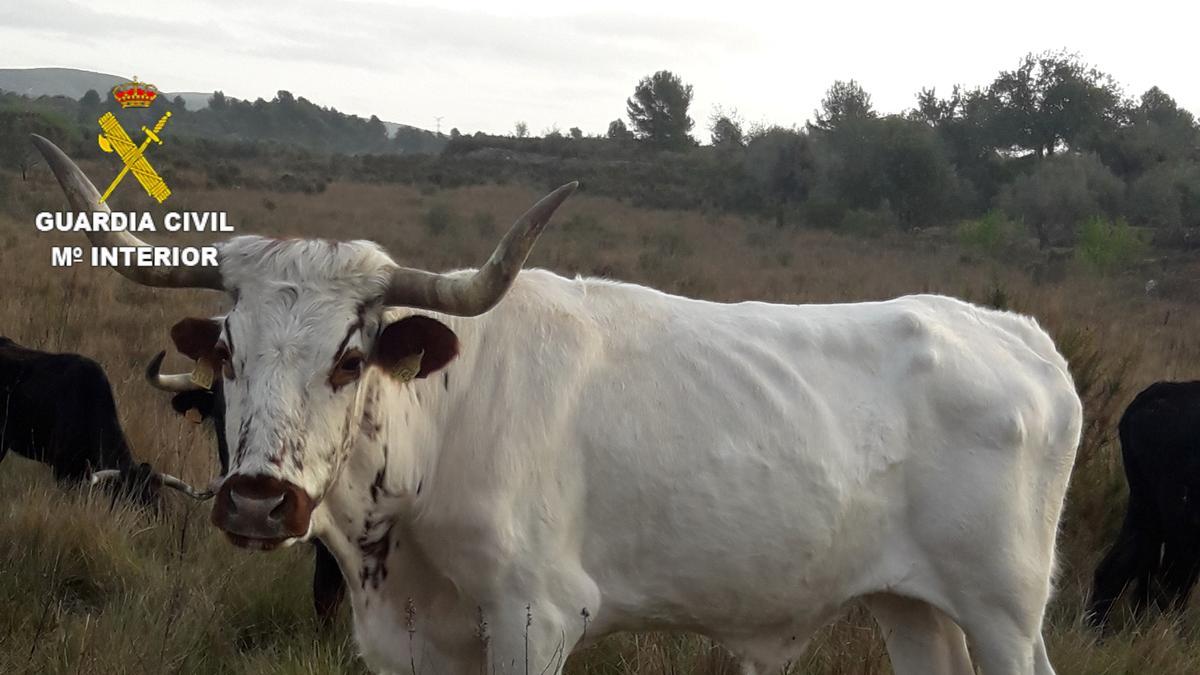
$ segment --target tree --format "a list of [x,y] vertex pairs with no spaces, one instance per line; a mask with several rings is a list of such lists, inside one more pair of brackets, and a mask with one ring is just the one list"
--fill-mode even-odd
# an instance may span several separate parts
[[810,137],[791,128],[773,127],[756,133],[747,145],[745,168],[747,173],[765,194],[778,226],[782,227],[785,221],[785,213],[789,206],[798,204],[807,197],[813,178],[813,161]]
[[918,95],[916,109],[909,114],[909,118],[923,123],[935,130],[959,176],[964,182],[963,186],[972,195],[972,210],[983,211],[999,189],[1004,176],[1001,158],[997,151],[998,142],[992,125],[996,115],[995,100],[983,89],[964,90],[956,85],[948,98],[940,99],[934,89],[923,89]]
[[209,108],[215,111],[220,111],[225,109],[228,104],[227,99],[223,92],[218,90],[219,91],[214,91],[213,95],[209,98]]
[[570,137],[575,140],[579,140],[583,138],[583,134],[582,130],[578,127],[571,127],[569,130]]
[[853,79],[848,81],[835,81],[822,100],[820,110],[814,112],[815,121],[811,126],[824,131],[830,131],[850,120],[875,118],[876,114],[873,108],[870,95]]
[[633,138],[633,134],[627,128],[623,120],[617,119],[609,123],[606,135],[608,139],[618,141],[629,140]]
[[387,128],[379,118],[375,115],[371,115],[367,123],[364,136],[361,140],[362,145],[361,150],[368,152],[386,142],[389,138],[389,133]]
[[627,113],[636,137],[662,149],[683,149],[695,143],[689,134],[694,123],[687,113],[693,97],[693,86],[684,83],[680,77],[669,71],[663,70],[642,79],[636,87],[633,97],[627,99]]
[[89,124],[94,122],[97,115],[100,112],[102,104],[99,94],[93,89],[89,89],[81,99],[76,119],[81,124]]
[[710,118],[710,136],[712,145],[716,147],[741,147],[746,143],[741,123],[737,118],[736,111],[726,113],[717,107]]
[[869,116],[844,116],[836,125],[813,135],[820,197],[845,210],[857,210],[889,215],[888,220],[897,219],[899,225],[910,227],[945,222],[956,210],[962,190],[946,151],[936,131],[924,122],[896,115],[880,118]]
[[1111,132],[1119,121],[1122,106],[1120,92],[1110,76],[1081,62],[1077,56],[1063,52],[1047,52],[1026,55],[1014,70],[1001,72],[987,90],[995,105],[995,114],[992,121],[994,135],[1002,147],[1031,151],[1039,157],[1053,154],[1064,147],[1076,149],[1094,149],[1097,138]]
[[172,100],[173,105],[177,108],[181,110],[186,110],[186,101],[182,96],[178,95]]
[[17,110],[0,110],[0,166],[6,166],[19,170],[23,181],[28,179],[30,171],[42,162],[41,155],[29,140],[30,134],[38,134],[61,146],[68,135],[67,124],[56,117],[46,113]]
[[514,127],[514,136],[517,138],[525,138],[529,136],[528,125],[523,121],[518,121]]
[[1130,107],[1126,114],[1127,122],[1112,132],[1099,137],[1096,150],[1104,162],[1120,176],[1133,180],[1161,164],[1200,161],[1200,132],[1191,113],[1179,107],[1173,98],[1157,87],[1152,87],[1143,94],[1138,105]]
[[1200,227],[1200,164],[1193,162],[1177,161],[1159,163],[1131,183],[1128,192],[1128,204],[1126,210],[1132,220],[1139,224],[1168,229]]
[[1069,243],[1076,228],[1089,218],[1105,216],[1112,217],[1120,212],[1121,200],[1125,186],[1096,156],[1063,153],[1038,163],[1032,172],[1016,178],[997,198],[998,205],[1012,217],[1021,219],[1032,228],[1042,247],[1054,244]]

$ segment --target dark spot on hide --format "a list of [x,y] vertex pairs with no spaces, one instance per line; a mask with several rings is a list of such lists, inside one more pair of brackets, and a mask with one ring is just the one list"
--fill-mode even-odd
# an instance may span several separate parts
[[389,522],[378,537],[370,537],[372,531],[378,529],[378,525],[372,524],[369,517],[364,526],[364,534],[358,538],[357,543],[363,557],[361,573],[361,586],[365,591],[369,585],[372,590],[377,590],[386,578],[388,572],[386,564],[387,558],[391,545],[391,532],[392,526]]
[[386,494],[384,483],[386,468],[377,471],[370,488],[370,494],[372,502],[378,502],[381,493]]

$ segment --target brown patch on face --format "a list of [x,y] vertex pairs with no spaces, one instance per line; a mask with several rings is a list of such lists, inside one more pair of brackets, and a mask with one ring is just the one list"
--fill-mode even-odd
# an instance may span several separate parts
[[391,375],[407,358],[421,353],[420,369],[415,376],[422,379],[443,368],[459,354],[459,343],[456,335],[450,328],[429,316],[413,315],[390,324],[383,329],[377,341],[371,359],[371,364],[381,368]]

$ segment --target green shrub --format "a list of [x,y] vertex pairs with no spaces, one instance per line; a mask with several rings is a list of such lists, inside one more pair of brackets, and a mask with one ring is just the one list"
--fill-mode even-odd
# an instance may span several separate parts
[[1017,225],[1002,212],[994,208],[979,218],[962,222],[957,228],[956,233],[960,245],[979,254],[993,256],[1001,254],[1010,244],[1018,229]]
[[1095,216],[1084,221],[1079,230],[1078,238],[1077,255],[1098,273],[1107,275],[1127,267],[1144,254],[1145,245],[1131,226],[1123,219],[1109,220],[1099,216]]

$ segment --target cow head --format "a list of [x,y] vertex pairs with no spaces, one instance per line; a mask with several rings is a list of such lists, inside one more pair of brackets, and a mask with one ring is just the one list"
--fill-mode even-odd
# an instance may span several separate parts
[[[116,267],[127,278],[149,286],[207,288],[227,292],[232,305],[224,317],[182,320],[170,330],[176,348],[197,363],[192,376],[164,376],[179,389],[219,389],[223,398],[223,433],[229,449],[229,467],[215,499],[213,521],[238,545],[268,549],[308,536],[313,511],[335,482],[358,433],[365,389],[358,384],[371,368],[402,383],[424,377],[446,366],[459,352],[456,334],[433,317],[417,314],[386,323],[384,308],[400,306],[458,316],[477,316],[494,306],[506,293],[553,212],[575,190],[575,182],[556,189],[520,217],[479,271],[439,274],[398,266],[378,245],[368,241],[281,240],[250,236],[235,237],[219,245],[219,267],[195,268]],[[71,160],[49,141],[34,137],[76,211],[107,210],[93,185]],[[96,246],[149,246],[127,232],[94,232],[87,235]]]

